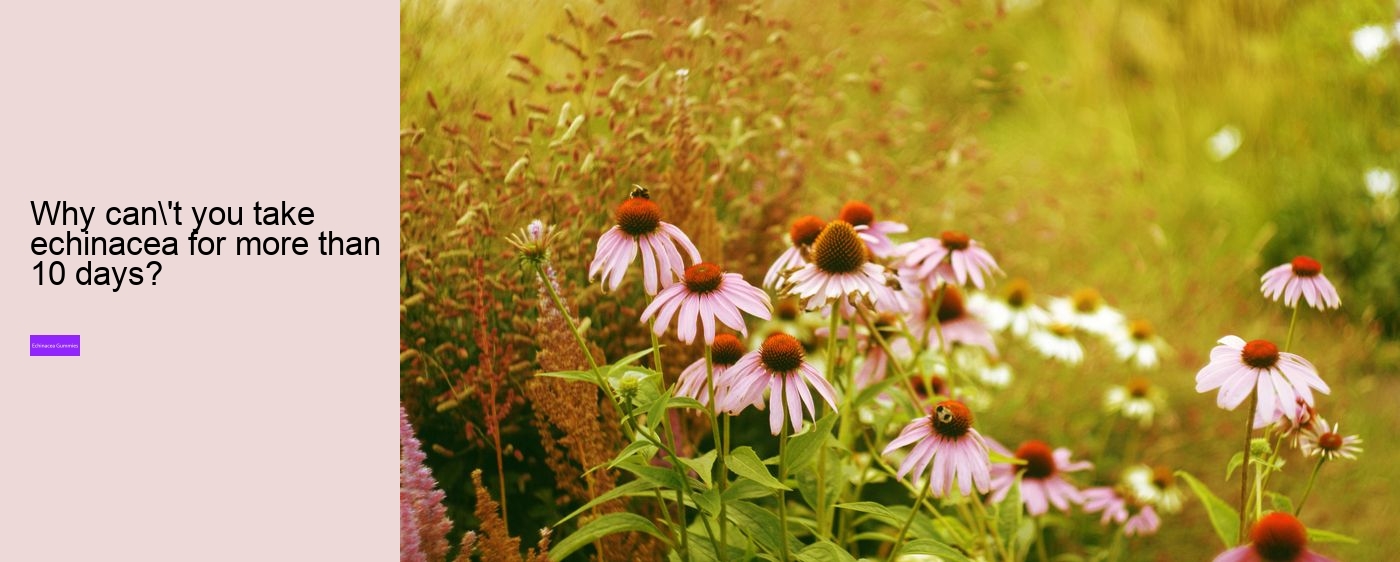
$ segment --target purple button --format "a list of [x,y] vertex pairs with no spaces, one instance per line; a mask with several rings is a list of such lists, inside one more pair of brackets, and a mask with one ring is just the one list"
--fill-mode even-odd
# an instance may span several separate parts
[[30,335],[30,356],[80,356],[80,335]]

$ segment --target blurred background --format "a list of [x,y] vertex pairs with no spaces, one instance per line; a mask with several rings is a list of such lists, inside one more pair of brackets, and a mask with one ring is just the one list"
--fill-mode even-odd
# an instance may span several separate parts
[[[478,524],[469,472],[480,467],[487,489],[508,494],[510,529],[527,543],[579,503],[562,482],[586,455],[550,453],[566,412],[542,412],[544,392],[528,383],[542,363],[533,286],[517,271],[502,236],[539,217],[559,226],[555,263],[570,299],[591,322],[593,341],[612,358],[647,341],[634,319],[642,301],[603,297],[584,280],[593,242],[633,183],[646,185],[707,256],[723,255],[728,267],[756,280],[783,247],[787,223],[798,214],[833,215],[848,198],[867,201],[883,219],[908,223],[913,236],[935,236],[944,229],[966,230],[990,249],[1010,276],[1025,278],[1043,295],[1093,287],[1129,316],[1149,320],[1174,351],[1151,379],[1168,393],[1170,408],[1142,438],[1141,461],[1190,471],[1233,504],[1224,464],[1238,447],[1242,413],[1216,409],[1214,397],[1193,392],[1194,376],[1221,335],[1284,340],[1290,311],[1260,296],[1259,275],[1299,254],[1315,257],[1343,296],[1340,311],[1302,310],[1293,350],[1314,362],[1334,391],[1318,399],[1321,415],[1365,439],[1360,460],[1327,463],[1303,521],[1312,526],[1357,537],[1361,545],[1323,544],[1318,550],[1344,560],[1390,560],[1399,495],[1390,475],[1400,450],[1390,439],[1400,434],[1400,282],[1397,204],[1400,192],[1400,8],[1393,0],[1341,2],[1262,0],[1110,1],[662,2],[404,1],[401,5],[403,272],[403,400],[422,436],[460,532]],[[1006,354],[1019,379],[979,416],[979,427],[991,435],[1033,436],[1080,451],[1094,449],[1104,389],[1134,374],[1092,345],[1085,365],[1071,370]],[[1155,536],[1132,541],[1132,560],[1201,560],[1221,550],[1195,498]],[[1312,464],[1291,454],[1275,489],[1297,495]],[[674,347],[672,365],[695,358],[695,351]],[[1065,534],[1061,550],[1075,552],[1074,535]]]

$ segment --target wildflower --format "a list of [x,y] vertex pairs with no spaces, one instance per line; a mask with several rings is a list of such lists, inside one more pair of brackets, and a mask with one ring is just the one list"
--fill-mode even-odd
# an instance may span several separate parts
[[1273,343],[1265,340],[1246,341],[1232,334],[1219,340],[1220,344],[1211,350],[1211,361],[1196,374],[1196,392],[1205,392],[1219,388],[1217,405],[1231,411],[1245,400],[1257,387],[1259,408],[1291,416],[1296,412],[1298,398],[1310,406],[1314,403],[1311,388],[1330,394],[1329,386],[1318,376],[1315,366],[1298,355],[1280,351]]
[[438,486],[429,467],[425,463],[426,457],[410,423],[406,411],[401,405],[400,420],[401,462],[400,470],[401,488],[400,492],[401,510],[401,559],[406,560],[445,560],[449,547],[446,537],[452,526],[443,503],[446,494]]
[[1355,460],[1355,454],[1363,451],[1359,446],[1362,440],[1359,436],[1353,435],[1344,437],[1340,434],[1339,425],[1330,425],[1326,420],[1319,417],[1315,421],[1313,427],[1303,431],[1301,438],[1301,449],[1305,456],[1315,456],[1320,455],[1327,460],[1333,460],[1339,457]]
[[1290,515],[1279,512],[1271,512],[1260,518],[1254,525],[1250,533],[1251,543],[1233,548],[1217,556],[1213,562],[1335,562],[1331,559],[1314,553],[1307,549],[1307,530],[1297,519]]
[[980,244],[964,233],[955,231],[944,231],[938,240],[931,238],[924,238],[905,245],[906,254],[905,265],[917,267],[918,276],[931,288],[937,286],[939,280],[964,285],[970,282],[981,290],[994,274],[1002,273],[995,260]]
[[519,250],[521,259],[531,263],[542,263],[548,260],[550,243],[554,237],[554,227],[545,223],[539,219],[535,219],[518,232],[507,236],[507,241]]
[[[742,340],[730,334],[718,334],[711,345],[711,366],[713,382],[720,381],[726,371],[736,363],[746,353],[746,347]],[[709,405],[710,384],[705,359],[701,358],[685,368],[678,378],[676,395],[693,398],[703,404]],[[718,395],[718,383],[716,382],[717,391]]]
[[863,300],[875,303],[885,279],[883,268],[869,261],[868,250],[858,237],[853,227],[848,223],[838,220],[827,224],[813,242],[810,253],[811,261],[790,277],[791,291],[805,301],[807,310],[814,310],[833,301],[842,300],[846,301]]
[[1102,512],[1101,524],[1108,525],[1110,521],[1124,525],[1123,531],[1126,536],[1143,536],[1155,534],[1160,527],[1161,520],[1151,505],[1142,505],[1122,496],[1112,487],[1096,487],[1083,490],[1082,495],[1084,499],[1083,508],[1088,513]]
[[839,220],[849,223],[854,227],[860,237],[875,256],[880,257],[888,257],[896,252],[896,247],[888,235],[908,232],[908,228],[905,224],[889,221],[875,221],[875,215],[873,209],[864,202],[852,200],[846,203],[839,212]]
[[998,464],[991,468],[993,494],[990,501],[999,502],[1006,497],[1016,480],[1017,473],[1021,474],[1021,500],[1030,515],[1037,516],[1046,513],[1050,505],[1068,513],[1071,503],[1078,504],[1084,502],[1080,491],[1061,477],[1063,473],[1091,469],[1093,464],[1086,461],[1071,461],[1071,452],[1065,448],[1051,449],[1046,443],[1036,440],[1025,441],[1013,453],[996,441],[989,438],[988,446],[998,453],[1025,461],[1024,465]]
[[1044,329],[1032,331],[1028,339],[1030,345],[1045,357],[1058,360],[1071,365],[1075,365],[1082,361],[1084,354],[1083,346],[1074,338],[1074,328],[1065,322],[1052,322]]
[[1030,332],[1047,324],[1050,318],[1045,309],[1035,304],[1029,283],[1019,278],[1010,281],[1006,286],[1000,299],[990,299],[979,293],[969,298],[969,308],[973,309],[984,320],[989,329],[1000,332],[1008,330],[1017,337],[1026,337]]
[[1139,501],[1159,507],[1165,513],[1175,513],[1180,511],[1184,500],[1184,492],[1176,486],[1174,473],[1168,467],[1160,467],[1152,468],[1145,465],[1135,465],[1125,470],[1123,474],[1123,481],[1127,486],[1131,494]]
[[1128,362],[1141,369],[1149,369],[1157,367],[1159,363],[1159,357],[1166,345],[1160,337],[1156,336],[1151,324],[1144,320],[1139,319],[1130,322],[1121,328],[1110,332],[1108,338],[1113,347],[1119,360]]
[[1319,309],[1336,308],[1340,306],[1340,298],[1336,289],[1322,273],[1322,265],[1310,257],[1298,256],[1288,263],[1272,268],[1261,277],[1262,285],[1261,289],[1265,297],[1277,301],[1281,295],[1286,306],[1295,308],[1301,295],[1310,306]]
[[679,228],[661,220],[661,209],[648,198],[645,188],[638,188],[633,195],[619,206],[615,215],[616,224],[599,238],[596,254],[589,267],[589,278],[600,277],[606,290],[611,291],[616,289],[627,269],[640,251],[643,263],[645,291],[649,295],[656,295],[659,288],[668,287],[685,273],[685,263],[678,248],[685,250],[693,264],[701,261],[696,247]]
[[789,247],[779,257],[768,270],[763,281],[763,287],[776,290],[780,287],[779,282],[788,275],[800,269],[808,263],[806,258],[811,246],[826,224],[816,216],[805,216],[793,221],[788,235]]
[[773,435],[779,434],[784,422],[784,415],[788,414],[794,432],[801,432],[803,407],[815,417],[816,411],[808,384],[814,388],[834,411],[836,407],[835,389],[820,373],[804,360],[805,354],[801,343],[791,336],[783,333],[776,333],[769,336],[757,350],[745,354],[726,372],[726,392],[720,395],[716,405],[729,413],[735,413],[761,400],[765,389],[769,391],[770,429]]
[[1293,415],[1285,415],[1274,409],[1266,411],[1262,409],[1258,411],[1254,423],[1254,429],[1260,429],[1274,425],[1280,437],[1288,441],[1293,447],[1297,448],[1303,432],[1313,428],[1316,422],[1320,418],[1312,406],[1299,398],[1295,400],[1296,407]]
[[1107,413],[1114,414],[1120,414],[1125,418],[1138,421],[1143,428],[1151,425],[1156,410],[1165,406],[1165,402],[1162,392],[1147,379],[1143,377],[1134,377],[1125,385],[1120,386],[1116,385],[1109,388],[1105,395],[1104,402],[1104,408]]
[[942,497],[952,489],[955,480],[963,496],[970,494],[974,484],[979,492],[986,493],[990,488],[990,463],[986,441],[972,426],[974,419],[970,410],[959,401],[947,400],[937,404],[929,416],[918,418],[906,425],[901,432],[883,451],[883,455],[917,442],[902,462],[896,476],[901,479],[907,474],[922,476],[927,468],[930,489],[935,497]]
[[698,330],[702,329],[706,344],[713,344],[716,335],[715,328],[716,320],[746,336],[747,330],[740,311],[765,320],[771,317],[771,303],[766,292],[749,285],[738,273],[723,273],[716,265],[700,262],[684,270],[683,283],[674,284],[661,291],[642,313],[641,318],[644,322],[655,315],[655,334],[662,335],[674,315],[677,320],[677,337],[685,343],[693,342]]
[[[941,345],[945,352],[950,351],[954,344],[960,344],[981,347],[994,358],[998,354],[994,339],[985,326],[969,312],[962,293],[956,286],[943,285],[935,298],[937,309],[931,315],[928,309],[933,308],[926,303],[922,304],[922,309],[910,317],[909,326],[911,333],[924,334],[928,347],[935,348]],[[932,328],[929,321],[931,316],[939,322],[937,329]]]
[[1049,304],[1049,311],[1055,319],[1092,334],[1107,337],[1122,325],[1124,321],[1122,314],[1108,305],[1097,291],[1091,288],[1085,288],[1075,291],[1069,298],[1053,298]]

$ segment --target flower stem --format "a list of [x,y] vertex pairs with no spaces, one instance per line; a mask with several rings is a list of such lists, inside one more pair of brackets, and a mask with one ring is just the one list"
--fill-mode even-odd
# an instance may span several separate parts
[[1251,452],[1251,440],[1254,419],[1258,403],[1257,389],[1250,389],[1250,404],[1245,426],[1243,449],[1244,468],[1240,471],[1241,475],[1241,485],[1239,509],[1239,529],[1238,542],[1243,544],[1247,534],[1249,478],[1249,468],[1252,461]]
[[[727,561],[727,553],[725,549],[727,545],[727,511],[724,493],[727,487],[727,477],[726,458],[728,451],[727,439],[722,440],[718,420],[718,411],[716,389],[714,378],[714,373],[712,345],[705,345],[706,375],[710,423],[717,456],[718,472],[716,481],[719,492],[719,543],[715,547],[721,561]],[[728,421],[726,417],[724,429],[728,434]]]
[[[541,265],[536,263],[534,267],[549,295],[554,305],[567,322],[569,329],[577,344],[583,352],[596,379],[596,384],[601,387],[608,399],[625,418],[625,412],[622,412],[622,406],[612,391],[611,387],[604,378],[597,362],[578,330],[577,324],[555,289],[553,283],[545,273]],[[635,422],[629,419],[627,424],[623,428],[630,442],[636,432]]]
[[[788,522],[784,489],[780,488],[777,491],[779,517],[780,521],[779,537],[781,554],[780,562],[787,562],[790,558],[787,537]],[[781,484],[785,485],[787,474],[786,455],[787,443],[789,435],[789,422],[783,419],[779,439],[779,474],[778,479]],[[780,386],[780,391],[784,394],[781,398],[785,416],[788,406],[786,389],[787,381],[785,378]]]
[[1320,456],[1312,471],[1307,485],[1303,494],[1295,509],[1294,516],[1297,517],[1301,515],[1301,511],[1312,490],[1321,467],[1326,460],[1326,456]]
[[899,552],[903,545],[903,541],[915,517],[919,512],[919,506],[927,496],[931,487],[930,482],[926,480],[911,508],[909,515],[901,527],[895,540],[894,545],[889,557],[890,560],[895,560]]
[[1037,553],[1038,557],[1041,562],[1049,562],[1049,558],[1046,550],[1042,516],[1033,517],[1035,525]]
[[1284,348],[1285,353],[1291,351],[1291,344],[1294,334],[1296,324],[1301,306],[1296,305],[1301,303],[1295,303],[1291,317],[1288,334]]

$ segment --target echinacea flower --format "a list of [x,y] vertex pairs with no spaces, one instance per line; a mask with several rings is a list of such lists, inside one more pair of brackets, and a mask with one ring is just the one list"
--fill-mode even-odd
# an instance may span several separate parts
[[905,224],[889,221],[875,221],[875,214],[872,208],[864,202],[851,200],[847,202],[840,211],[838,216],[839,220],[850,223],[875,256],[884,258],[896,252],[896,245],[890,240],[889,235],[907,232],[908,228]]
[[1161,521],[1152,505],[1140,505],[1121,495],[1112,487],[1096,487],[1082,490],[1084,501],[1082,506],[1086,513],[1102,512],[1100,523],[1106,525],[1112,522],[1124,525],[1123,530],[1125,536],[1143,536],[1155,534],[1160,527]]
[[1328,461],[1340,458],[1355,460],[1356,454],[1363,451],[1358,445],[1363,441],[1358,435],[1344,436],[1340,433],[1339,425],[1331,425],[1324,419],[1318,417],[1312,427],[1302,432],[1300,448],[1305,456],[1321,456]]
[[[857,340],[864,343],[864,357],[854,379],[856,389],[860,389],[885,379],[890,365],[890,355],[872,337],[859,334]],[[874,329],[878,330],[895,356],[894,361],[907,361],[913,354],[912,349],[907,339],[899,335],[898,320],[893,314],[883,313],[878,316],[874,323]]]
[[[933,298],[938,307],[929,314],[933,306],[927,303],[922,303],[919,308],[909,319],[908,324],[910,332],[917,335],[924,334],[927,347],[936,349],[940,347],[946,352],[953,349],[954,344],[959,344],[983,348],[992,357],[997,357],[998,353],[992,333],[968,310],[962,291],[953,285],[942,285]],[[931,324],[934,319],[938,322],[936,328]]]
[[1108,338],[1114,348],[1115,353],[1119,360],[1128,362],[1141,369],[1151,369],[1157,367],[1159,363],[1159,356],[1165,348],[1165,343],[1155,334],[1151,324],[1144,320],[1132,320],[1125,326],[1109,333]]
[[[711,345],[711,369],[717,396],[720,390],[719,382],[726,371],[736,363],[746,353],[746,348],[742,340],[730,334],[718,334]],[[705,405],[709,404],[711,381],[707,379],[706,360],[702,357],[685,368],[678,377],[676,395],[692,398]]]
[[769,335],[758,350],[745,354],[726,373],[726,390],[718,394],[717,407],[727,412],[736,413],[748,406],[760,402],[766,389],[769,393],[770,429],[773,435],[778,435],[783,427],[785,414],[789,417],[794,434],[803,428],[803,407],[816,418],[816,410],[811,394],[807,387],[809,383],[835,412],[837,402],[835,389],[821,374],[804,360],[805,354],[802,344],[792,336],[782,333]]
[[1074,336],[1074,328],[1068,323],[1053,321],[1044,328],[1032,331],[1028,339],[1030,345],[1045,357],[1061,361],[1070,365],[1075,365],[1083,360],[1084,352],[1083,347]]
[[677,337],[685,343],[693,343],[698,331],[702,329],[706,344],[712,344],[716,336],[716,320],[746,336],[747,330],[741,311],[765,320],[771,318],[771,304],[767,293],[746,283],[740,274],[723,272],[715,265],[702,262],[685,269],[682,283],[674,284],[661,291],[642,313],[641,319],[644,323],[655,314],[654,332],[659,336],[664,333],[673,316],[677,318]]
[[639,188],[619,206],[615,214],[615,225],[600,236],[595,255],[589,267],[589,279],[601,276],[604,288],[608,291],[616,290],[627,269],[640,251],[643,263],[645,292],[654,296],[660,288],[668,287],[678,278],[683,277],[686,265],[679,250],[684,249],[693,264],[701,261],[699,251],[684,233],[677,227],[661,220],[661,211],[658,205],[649,199],[645,189]]
[[790,291],[805,301],[807,310],[814,310],[836,301],[868,301],[873,305],[877,300],[885,280],[883,267],[869,261],[869,251],[850,224],[839,220],[827,224],[811,245],[810,262],[789,277]]
[[808,215],[799,218],[792,223],[788,236],[789,246],[771,266],[764,277],[763,284],[765,288],[776,290],[780,287],[781,282],[786,276],[799,270],[807,264],[806,255],[826,224],[818,217]]
[[979,293],[969,298],[968,305],[985,321],[988,328],[996,332],[1007,331],[1018,337],[1025,337],[1033,331],[1046,325],[1050,319],[1049,314],[1041,307],[1035,304],[1029,283],[1022,279],[1016,278],[1007,283],[1000,299],[989,298]]
[[1276,345],[1266,340],[1246,341],[1231,334],[1220,339],[1219,345],[1212,349],[1209,363],[1196,374],[1196,391],[1204,393],[1214,389],[1221,389],[1216,400],[1219,407],[1229,410],[1235,409],[1257,389],[1259,408],[1291,416],[1296,412],[1298,398],[1308,405],[1314,405],[1312,388],[1330,394],[1330,388],[1318,375],[1315,367],[1305,359],[1295,354],[1279,351]]
[[1099,292],[1091,288],[1083,288],[1074,292],[1071,296],[1051,299],[1049,303],[1049,312],[1057,320],[1089,333],[1107,337],[1124,323],[1123,315],[1105,302]]
[[1104,410],[1110,414],[1120,414],[1125,418],[1138,421],[1141,427],[1151,426],[1156,410],[1165,407],[1165,401],[1161,390],[1156,387],[1147,379],[1143,377],[1134,377],[1128,381],[1126,385],[1118,386],[1111,386],[1104,396]]
[[1073,461],[1069,450],[1065,448],[1052,449],[1044,442],[1033,440],[1023,442],[1014,453],[992,439],[988,439],[988,447],[998,453],[1025,461],[1024,465],[996,464],[991,469],[991,485],[994,491],[990,499],[994,502],[1001,502],[1007,496],[1015,482],[1017,474],[1021,474],[1020,498],[1030,515],[1037,516],[1046,513],[1050,505],[1068,513],[1071,504],[1083,503],[1081,492],[1061,476],[1065,473],[1092,469],[1092,463],[1085,461]]
[[1322,265],[1312,258],[1305,256],[1297,256],[1289,263],[1283,264],[1268,270],[1261,278],[1262,284],[1261,291],[1266,298],[1277,301],[1281,295],[1285,306],[1296,307],[1300,296],[1312,307],[1320,310],[1340,307],[1340,298],[1336,289],[1322,272]]
[[1293,415],[1285,415],[1275,410],[1259,410],[1254,421],[1254,429],[1261,429],[1274,425],[1277,433],[1281,438],[1288,441],[1294,448],[1298,448],[1302,433],[1314,427],[1316,420],[1320,419],[1315,409],[1301,399],[1295,399],[1296,407]]
[[1181,510],[1184,499],[1184,493],[1176,484],[1174,473],[1169,468],[1160,466],[1153,468],[1143,465],[1135,465],[1125,470],[1123,474],[1123,481],[1132,495],[1141,502],[1157,506],[1165,513],[1175,513]]
[[1254,525],[1250,533],[1251,543],[1230,549],[1214,558],[1214,562],[1335,562],[1334,560],[1312,552],[1307,547],[1307,529],[1293,516],[1279,512],[1271,512],[1260,518]]
[[918,418],[906,425],[898,436],[881,453],[887,456],[894,451],[911,444],[915,444],[901,464],[896,477],[903,478],[907,473],[920,478],[928,469],[929,489],[936,498],[947,495],[956,481],[962,495],[970,495],[974,485],[979,492],[986,493],[990,488],[990,463],[987,445],[982,436],[972,427],[974,419],[970,410],[962,402],[947,400],[937,404],[929,416]]
[[932,289],[942,281],[964,285],[970,282],[980,290],[989,282],[992,275],[1002,273],[995,260],[979,243],[964,233],[955,231],[944,231],[938,239],[924,238],[905,245],[906,254],[905,265],[916,267],[918,275]]

